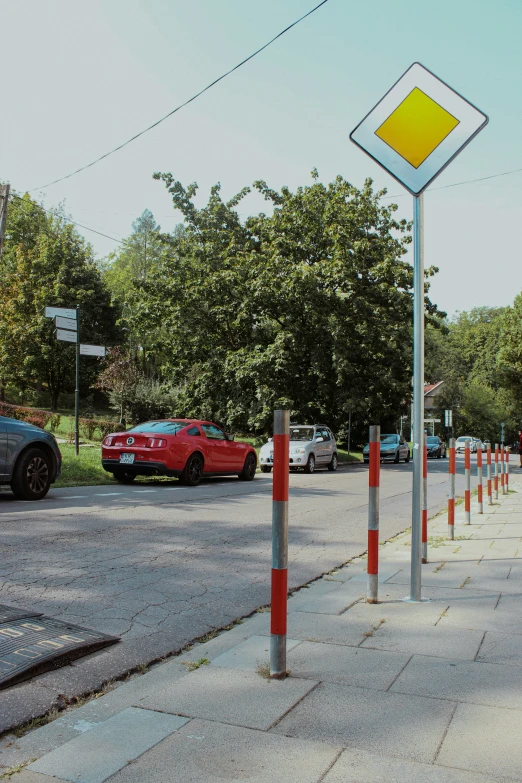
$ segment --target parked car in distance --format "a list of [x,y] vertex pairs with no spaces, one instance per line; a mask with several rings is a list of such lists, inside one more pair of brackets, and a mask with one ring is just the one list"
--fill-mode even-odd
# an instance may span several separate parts
[[[310,425],[298,425],[290,424],[289,467],[292,472],[302,468],[305,473],[313,473],[316,467],[326,467],[331,471],[337,470],[338,464],[337,447],[335,438],[331,430],[325,425],[320,424]],[[267,473],[271,471],[273,466],[273,442],[271,439],[261,447],[259,458],[261,471]]]
[[59,476],[61,471],[62,457],[54,435],[40,428],[22,421],[0,416],[0,484],[9,484],[15,496],[19,499],[32,501],[42,499]]
[[476,453],[477,449],[477,440],[469,436],[461,436],[456,439],[456,452],[464,452],[465,448],[465,444],[466,440],[470,441],[470,453]]
[[[410,449],[408,444],[403,437],[397,434],[381,434],[380,439],[380,455],[381,461],[392,461],[398,464],[403,458],[406,463],[410,461]],[[369,443],[363,448],[363,457],[364,463],[369,463]]]
[[444,442],[437,436],[427,436],[426,440],[427,450],[427,454],[428,458],[439,458],[446,457],[446,446]]
[[234,437],[210,421],[190,419],[163,419],[140,424],[125,432],[119,432],[106,436],[102,443],[102,466],[121,483],[130,485],[138,475],[178,477],[186,485],[196,486],[204,476],[215,476],[236,475],[242,480],[253,480],[257,469],[257,457],[255,449],[249,444],[235,441]]
[[474,443],[475,441],[475,451],[479,450],[478,449],[479,443],[481,446],[481,450],[483,453],[487,451],[486,441],[481,441],[480,439],[474,438],[473,439]]

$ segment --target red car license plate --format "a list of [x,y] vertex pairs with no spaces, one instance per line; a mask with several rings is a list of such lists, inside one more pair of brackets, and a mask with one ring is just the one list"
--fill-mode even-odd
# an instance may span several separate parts
[[121,453],[120,456],[120,463],[127,464],[133,464],[135,459],[135,454],[131,453]]

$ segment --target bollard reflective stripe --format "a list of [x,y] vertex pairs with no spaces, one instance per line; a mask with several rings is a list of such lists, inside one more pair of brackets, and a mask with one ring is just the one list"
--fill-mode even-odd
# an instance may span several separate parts
[[380,426],[371,426],[369,440],[369,496],[368,519],[368,547],[367,570],[367,603],[378,603],[378,566],[379,544],[379,496],[380,474]]
[[505,482],[505,449],[502,443],[500,451],[500,459],[501,487],[501,491],[502,495],[506,495]]
[[495,463],[494,484],[495,500],[498,500],[499,484],[499,447],[496,443],[494,449],[495,447],[494,459]]
[[482,456],[482,443],[478,441],[477,446],[477,471],[478,483],[477,487],[478,505],[479,508],[478,513],[483,515],[483,479]]
[[272,533],[271,608],[270,629],[271,633],[270,652],[270,676],[275,679],[283,679],[287,676],[286,655],[288,572],[288,501],[289,479],[289,411],[277,410],[274,413],[274,423],[273,490]]
[[507,448],[506,453],[505,469],[506,471],[506,492],[510,491],[509,490],[509,460],[510,452]]
[[453,541],[454,538],[455,503],[455,483],[456,463],[455,438],[450,438],[449,444],[449,480],[448,503],[448,538]]
[[466,438],[465,445],[465,450],[464,454],[465,460],[464,464],[465,470],[465,519],[464,524],[470,524],[471,518],[471,473],[470,450],[470,440]]
[[487,445],[487,487],[488,501],[488,505],[492,505],[493,501],[492,496],[492,482],[491,459],[491,445],[489,442]]
[[427,448],[427,439],[425,434],[423,440],[424,444],[423,453],[423,500],[422,523],[422,562],[427,564],[428,560],[427,546],[428,536],[428,508],[427,499],[428,471]]

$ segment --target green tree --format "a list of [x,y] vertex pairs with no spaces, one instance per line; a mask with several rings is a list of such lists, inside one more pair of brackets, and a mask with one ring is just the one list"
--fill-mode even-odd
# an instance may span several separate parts
[[[0,283],[0,377],[7,378],[21,389],[48,387],[53,410],[57,407],[60,391],[73,391],[75,383],[75,348],[69,344],[57,341],[54,334],[54,324],[42,314],[45,306],[81,307],[81,338],[83,342],[109,344],[116,342],[119,336],[115,323],[116,314],[93,258],[92,250],[61,211],[53,215],[43,213],[38,204],[27,197],[12,200],[8,214],[2,276]],[[81,361],[81,384],[84,394],[96,377],[98,366],[96,358],[83,357]]]

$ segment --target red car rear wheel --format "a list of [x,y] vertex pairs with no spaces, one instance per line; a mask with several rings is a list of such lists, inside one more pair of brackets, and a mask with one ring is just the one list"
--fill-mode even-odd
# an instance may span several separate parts
[[199,484],[203,473],[203,459],[200,453],[194,453],[189,458],[186,464],[181,478],[184,483],[190,486],[195,486]]

